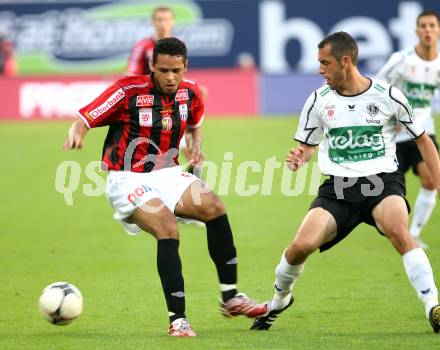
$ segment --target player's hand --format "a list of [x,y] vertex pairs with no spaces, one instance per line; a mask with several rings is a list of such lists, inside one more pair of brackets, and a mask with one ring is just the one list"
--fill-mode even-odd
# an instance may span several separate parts
[[190,149],[190,157],[191,157],[190,161],[193,166],[201,166],[205,158],[203,153],[200,148],[196,147],[192,147],[194,148]]
[[287,156],[285,161],[287,165],[288,168],[293,171],[297,171],[299,168],[304,162],[304,153],[303,149],[299,148],[293,148],[295,149],[291,149]]
[[80,120],[76,120],[69,129],[67,138],[66,139],[63,145],[64,150],[77,149],[81,149],[83,146],[83,141],[84,137],[87,132],[88,129],[86,125]]

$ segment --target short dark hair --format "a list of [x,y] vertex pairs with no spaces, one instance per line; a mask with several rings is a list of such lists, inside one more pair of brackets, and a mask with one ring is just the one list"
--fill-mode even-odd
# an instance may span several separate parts
[[418,15],[416,23],[418,27],[419,25],[419,21],[421,17],[429,16],[433,16],[437,19],[437,23],[440,24],[440,17],[438,13],[436,11],[427,9],[423,11]]
[[321,49],[327,45],[331,45],[331,53],[339,62],[343,56],[349,56],[353,64],[357,66],[358,56],[358,47],[356,42],[347,32],[339,31],[341,32],[336,32],[326,37],[318,44],[318,48]]
[[152,11],[151,18],[154,20],[155,17],[158,12],[170,12],[173,18],[174,16],[174,14],[171,8],[167,6],[159,6],[153,9],[155,10]]
[[187,49],[185,44],[180,40],[174,37],[167,37],[169,38],[164,38],[157,41],[154,48],[153,53],[153,64],[156,64],[158,55],[161,54],[173,56],[182,56],[184,63],[187,59]]

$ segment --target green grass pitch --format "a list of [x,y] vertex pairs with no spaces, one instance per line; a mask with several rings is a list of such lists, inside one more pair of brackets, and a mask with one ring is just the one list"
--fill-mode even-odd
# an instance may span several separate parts
[[[112,218],[112,211],[104,196],[90,197],[84,195],[81,186],[91,182],[85,177],[84,169],[89,161],[99,160],[105,129],[95,130],[87,136],[85,150],[67,152],[60,149],[70,123],[22,123],[0,124],[0,143],[2,151],[0,222],[0,349],[296,349],[412,349],[435,348],[440,342],[424,318],[422,306],[407,279],[399,256],[387,241],[368,225],[361,225],[348,238],[325,254],[316,253],[309,259],[304,273],[295,286],[295,305],[281,316],[269,332],[249,332],[251,320],[243,318],[228,320],[222,318],[218,310],[218,285],[214,266],[209,259],[204,229],[181,225],[181,250],[187,297],[187,314],[198,335],[196,339],[170,339],[167,335],[168,323],[165,304],[156,270],[156,242],[151,236],[144,234],[134,237],[128,237]],[[205,157],[220,165],[227,150],[234,153],[231,187],[230,193],[222,197],[228,209],[239,257],[239,288],[253,298],[263,300],[271,298],[274,269],[285,246],[291,239],[314,196],[305,191],[302,195],[291,197],[283,195],[280,190],[281,170],[275,170],[271,195],[238,196],[234,190],[234,172],[241,161],[254,160],[264,165],[265,160],[274,156],[281,162],[293,143],[292,138],[298,119],[286,118],[262,119],[208,119],[203,128]],[[59,280],[74,283],[83,293],[85,306],[82,316],[71,325],[63,327],[52,326],[42,318],[37,309],[37,301],[42,288],[48,284]],[[66,205],[63,196],[55,190],[55,175],[58,165],[65,160],[79,161],[82,168],[79,190],[73,194],[74,206]],[[438,283],[440,279],[440,209],[438,205],[423,235]],[[418,188],[418,180],[410,173],[408,179],[408,198],[413,204]],[[262,173],[250,173],[247,185],[262,184]]]

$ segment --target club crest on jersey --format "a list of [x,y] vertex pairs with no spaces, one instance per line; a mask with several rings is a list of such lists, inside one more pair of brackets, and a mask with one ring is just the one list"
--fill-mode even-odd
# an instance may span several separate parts
[[172,129],[173,124],[172,117],[168,115],[167,115],[162,118],[162,129],[168,131]]
[[180,89],[176,91],[175,101],[179,102],[183,102],[188,100],[189,99],[188,94],[188,89]]
[[367,103],[366,109],[367,107],[368,114],[373,117],[377,115],[379,111],[379,108],[377,104],[373,102],[372,102],[368,104]]
[[380,120],[376,119],[374,119],[377,115],[379,111],[379,109],[378,105],[373,102],[372,102],[368,104],[367,104],[366,108],[369,115],[369,117],[366,117],[366,122],[370,124],[380,124]]
[[182,104],[180,105],[179,106],[179,110],[180,118],[182,121],[186,121],[188,117],[188,109],[186,104]]
[[153,123],[152,124],[153,117],[152,108],[140,108],[139,111],[139,125],[142,126],[147,127],[151,127]]
[[136,97],[136,106],[139,107],[152,107],[154,103],[154,95],[140,95]]

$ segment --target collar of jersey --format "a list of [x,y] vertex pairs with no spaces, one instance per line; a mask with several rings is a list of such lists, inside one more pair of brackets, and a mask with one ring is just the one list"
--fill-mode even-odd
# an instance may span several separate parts
[[[156,84],[154,76],[154,72],[153,72],[151,73],[150,74],[150,78],[153,86],[151,90],[149,90],[153,93],[156,93],[164,97],[169,97],[173,101],[177,92],[172,95],[167,95],[162,92]],[[181,83],[178,88],[178,89],[181,87],[182,83]]]
[[367,77],[364,78],[367,78],[370,82],[370,84],[367,89],[359,93],[352,95],[345,95],[340,93],[336,90],[335,90],[337,94],[343,97],[355,97],[363,94],[367,92],[372,86],[372,79],[371,79]]

